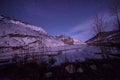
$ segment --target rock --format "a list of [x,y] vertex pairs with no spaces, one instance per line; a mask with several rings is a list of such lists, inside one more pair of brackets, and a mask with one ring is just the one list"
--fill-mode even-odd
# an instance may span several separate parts
[[45,72],[45,77],[52,77],[52,72],[47,72],[46,74]]
[[65,67],[65,68],[67,72],[71,74],[74,73],[75,73],[75,69],[74,65],[70,64]]
[[80,66],[77,70],[78,73],[83,73],[84,71]]
[[97,69],[96,65],[92,64],[91,66],[90,64],[90,68],[93,70],[97,70]]
[[0,80],[12,80],[8,78],[3,78],[1,79],[0,77]]
[[108,69],[112,69],[112,65],[108,64],[103,64],[103,67]]

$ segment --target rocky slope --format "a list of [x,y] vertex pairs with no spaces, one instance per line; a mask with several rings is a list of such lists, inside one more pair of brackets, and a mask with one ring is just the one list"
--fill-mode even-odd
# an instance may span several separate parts
[[119,44],[120,46],[120,32],[118,31],[110,31],[106,32],[103,32],[99,33],[92,38],[85,42],[90,45],[96,45],[103,44],[107,46],[111,46],[120,47]]
[[[63,42],[56,39],[50,35],[45,31],[42,28],[38,27],[25,23],[24,23],[20,21],[14,20],[9,18],[3,17],[1,15],[0,20],[0,29],[1,27],[0,32],[0,47],[15,46],[23,46],[28,45],[34,43],[39,43],[40,41],[40,45],[41,44],[48,47],[53,46],[57,46],[64,45],[64,43]],[[52,42],[52,46],[51,44]]]
[[[56,37],[49,34],[44,30],[40,27],[34,26],[24,22],[22,22],[18,20],[12,19],[8,17],[2,16],[0,16],[0,59],[7,59],[14,58],[12,57],[19,54],[21,58],[22,55],[23,57],[27,55],[34,55],[38,56],[39,54],[42,55],[57,54],[66,53],[67,50],[69,50],[68,53],[72,52],[70,50],[81,48],[84,44],[78,40],[76,40],[72,38],[68,37],[64,37],[64,39],[61,38],[63,37]],[[69,44],[69,41],[70,43],[72,39],[72,44]]]

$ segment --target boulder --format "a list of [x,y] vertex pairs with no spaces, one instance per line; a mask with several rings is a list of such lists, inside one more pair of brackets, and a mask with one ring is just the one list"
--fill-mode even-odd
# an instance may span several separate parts
[[78,73],[83,73],[84,71],[80,66],[77,70]]
[[97,70],[97,68],[95,64],[91,64],[93,65],[90,65],[90,68],[93,70]]
[[71,74],[74,73],[75,73],[75,69],[74,65],[70,64],[65,67],[65,68],[67,72]]
[[48,77],[52,77],[52,72],[47,72],[46,74],[45,72],[45,77],[50,78]]

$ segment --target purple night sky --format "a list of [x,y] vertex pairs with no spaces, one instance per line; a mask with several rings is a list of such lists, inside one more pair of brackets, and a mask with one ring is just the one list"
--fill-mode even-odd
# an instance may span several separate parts
[[[112,0],[0,0],[0,14],[3,15],[11,17],[16,19],[21,20],[24,22],[27,22],[34,25],[42,27],[45,30],[50,34],[54,35],[63,34],[68,36],[72,36],[81,40],[84,41],[88,39],[93,35],[91,31],[92,29],[92,25],[93,17],[95,13],[95,12],[103,14],[107,17],[109,11],[108,8],[110,5]],[[106,21],[110,21],[109,17],[108,20]]]

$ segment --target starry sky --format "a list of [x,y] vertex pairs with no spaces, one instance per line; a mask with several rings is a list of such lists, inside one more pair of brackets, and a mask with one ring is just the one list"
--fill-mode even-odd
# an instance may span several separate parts
[[0,0],[0,15],[3,15],[20,20],[24,22],[27,22],[33,25],[41,27],[50,34],[53,35],[57,35],[62,34],[67,36],[71,36],[81,40],[84,41],[85,41],[92,37],[92,25],[93,17],[96,12],[99,13],[103,14],[106,16],[108,13],[108,8],[112,2],[112,0]]

